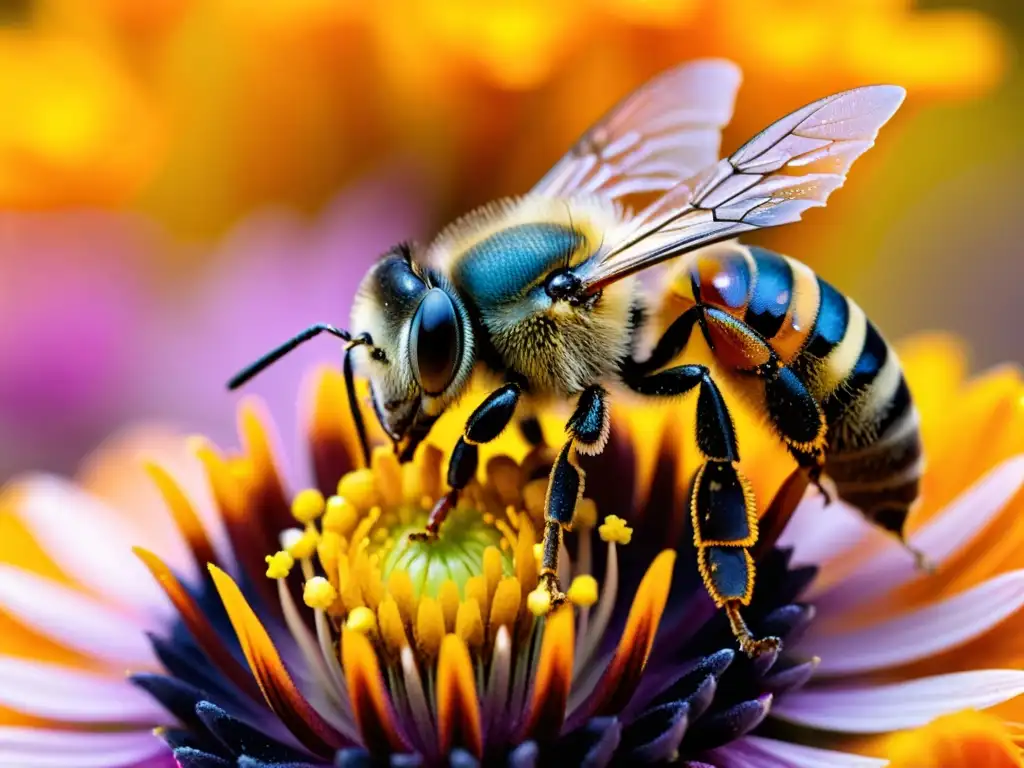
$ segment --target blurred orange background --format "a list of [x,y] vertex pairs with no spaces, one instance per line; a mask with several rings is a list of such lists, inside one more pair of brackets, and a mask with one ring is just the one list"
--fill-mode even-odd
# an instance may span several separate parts
[[[725,135],[726,152],[790,109],[846,87],[890,81],[908,87],[909,100],[825,211],[812,212],[802,224],[760,235],[759,241],[803,260],[850,293],[892,338],[930,327],[953,330],[970,340],[977,365],[1024,358],[1024,335],[1018,331],[1024,210],[1018,179],[1024,176],[1024,74],[1017,55],[1024,36],[1024,8],[1018,0],[914,2],[907,0],[614,0],[491,2],[452,0],[8,0],[0,3],[0,416],[0,481],[23,468],[69,470],[92,444],[131,419],[168,419],[222,441],[230,435],[234,408],[222,384],[235,369],[305,325],[319,320],[345,324],[352,290],[367,265],[393,241],[426,237],[457,214],[495,197],[524,192],[604,109],[658,71],[686,59],[712,55],[733,58],[746,72],[734,122]],[[289,432],[297,382],[312,360],[337,360],[337,347],[322,341],[255,383]]]

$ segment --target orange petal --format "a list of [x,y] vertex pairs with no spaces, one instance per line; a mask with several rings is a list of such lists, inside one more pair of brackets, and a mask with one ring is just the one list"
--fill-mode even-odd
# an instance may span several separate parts
[[668,597],[676,555],[673,550],[665,550],[655,558],[638,587],[619,646],[587,706],[590,717],[620,712],[630,700],[639,682],[647,661]]
[[551,740],[558,736],[564,721],[565,711],[572,680],[574,657],[574,611],[567,604],[547,617],[529,711],[521,736],[522,740],[533,739],[543,742]]
[[268,705],[303,745],[315,754],[326,757],[330,756],[345,743],[340,735],[322,719],[296,687],[266,630],[230,576],[215,566],[210,564],[209,570],[250,667]]
[[208,536],[193,506],[174,478],[161,466],[155,463],[146,463],[145,468],[155,484],[177,525],[184,536],[199,566],[217,562],[216,554]]
[[354,715],[365,745],[371,753],[403,752],[410,748],[395,726],[397,718],[384,682],[376,653],[370,640],[360,632],[343,629],[341,645],[342,666],[345,672],[347,687]]
[[318,488],[326,495],[334,493],[338,482],[345,473],[364,466],[362,451],[349,407],[347,389],[343,375],[337,370],[325,366],[315,370],[307,385],[303,403],[309,403],[305,421],[314,473]]
[[450,633],[442,642],[437,673],[437,707],[439,747],[441,754],[448,754],[456,743],[461,744],[479,759],[483,754],[483,740],[480,713],[473,668],[468,649],[462,639]]
[[206,615],[190,594],[182,585],[170,568],[156,555],[140,547],[134,547],[133,551],[148,569],[168,597],[189,630],[201,648],[220,671],[241,689],[258,701],[261,696],[261,691],[254,683],[252,678],[224,645],[218,633],[210,623]]
[[272,422],[259,398],[247,397],[239,405],[237,418],[241,443],[252,470],[248,482],[244,486],[247,491],[247,511],[250,518],[257,516],[262,522],[262,527],[269,537],[264,546],[264,551],[273,551],[277,548],[277,533],[295,524],[277,466],[276,453],[273,447]]
[[262,520],[257,516],[251,516],[246,503],[242,482],[222,455],[205,438],[194,438],[192,445],[193,451],[205,470],[214,499],[225,525],[235,556],[251,582],[265,599],[268,606],[280,606],[276,591],[265,576],[265,555],[276,550],[278,546],[266,547]]
[[965,711],[943,717],[922,728],[893,735],[880,741],[881,753],[889,759],[891,768],[1021,768],[1024,764],[1020,749],[1005,724],[996,716],[974,711]]

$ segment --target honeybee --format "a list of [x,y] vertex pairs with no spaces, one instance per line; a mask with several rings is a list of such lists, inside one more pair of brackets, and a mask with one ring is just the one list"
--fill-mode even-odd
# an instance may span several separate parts
[[[759,380],[765,414],[777,436],[815,484],[826,471],[840,497],[859,508],[867,519],[902,539],[907,513],[918,496],[922,457],[918,418],[896,355],[858,306],[796,260],[734,240],[743,233],[797,221],[809,207],[821,206],[904,100],[904,89],[889,85],[862,87],[823,98],[778,120],[725,159],[718,159],[721,129],[730,119],[741,74],[731,62],[708,60],[681,65],[658,76],[616,106],[585,134],[528,194],[484,205],[445,228],[427,248],[398,244],[371,268],[357,291],[348,331],[324,324],[309,328],[242,371],[228,385],[234,389],[301,343],[325,331],[344,340],[350,406],[368,458],[365,430],[352,384],[356,369],[368,379],[375,416],[406,461],[437,419],[464,392],[475,368],[486,369],[501,382],[471,414],[449,460],[448,493],[434,506],[422,538],[433,538],[477,470],[479,445],[497,438],[527,400],[563,399],[576,403],[551,471],[545,505],[542,581],[555,604],[564,600],[556,574],[560,542],[585,487],[576,455],[601,453],[609,434],[609,390],[622,388],[653,398],[677,397],[697,390],[696,440],[703,462],[693,480],[690,503],[700,575],[715,604],[725,610],[742,651],[754,655],[778,645],[777,638],[755,638],[740,614],[751,598],[755,572],[750,549],[758,541],[758,521],[750,485],[739,469],[740,452],[730,411],[709,368],[686,360],[687,345],[695,326],[726,375]],[[663,297],[654,296],[636,275],[675,258]],[[643,349],[640,339],[656,305],[672,309],[659,340]],[[524,433],[539,439],[536,423],[524,422]],[[638,198],[649,202],[634,213],[625,205]]]

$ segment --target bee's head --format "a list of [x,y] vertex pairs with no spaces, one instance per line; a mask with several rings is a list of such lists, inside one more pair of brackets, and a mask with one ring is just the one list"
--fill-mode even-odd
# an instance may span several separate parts
[[409,247],[402,245],[390,250],[370,270],[362,281],[353,306],[351,324],[353,334],[367,333],[373,341],[359,357],[362,372],[369,378],[374,409],[383,428],[396,443],[406,437],[414,427],[429,425],[462,390],[468,380],[473,362],[473,334],[468,312],[455,290],[443,277],[413,262]]

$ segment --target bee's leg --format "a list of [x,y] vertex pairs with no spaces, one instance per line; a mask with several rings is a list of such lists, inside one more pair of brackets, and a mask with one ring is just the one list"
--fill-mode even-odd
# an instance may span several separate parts
[[563,530],[570,530],[576,508],[584,490],[585,476],[576,459],[577,452],[589,455],[599,454],[607,442],[610,426],[606,391],[597,384],[584,390],[566,427],[569,437],[559,452],[550,474],[545,504],[545,524],[540,577],[551,598],[552,608],[566,600],[557,579],[558,559]]
[[707,367],[702,365],[681,365],[647,376],[626,381],[628,386],[639,393],[652,396],[678,396],[699,387],[696,417],[696,437],[698,449],[706,460],[695,476],[690,504],[699,571],[706,588],[716,605],[725,609],[735,636],[742,650],[752,656],[779,647],[778,638],[755,639],[741,617],[740,608],[750,604],[755,578],[755,566],[748,549],[756,544],[758,535],[756,510],[753,493],[738,468],[739,455],[733,422],[725,402]]
[[424,531],[410,534],[410,539],[420,541],[437,538],[440,527],[449,513],[457,504],[460,492],[475,476],[479,459],[477,445],[494,440],[511,422],[522,392],[521,386],[515,382],[509,382],[495,390],[475,409],[468,419],[464,431],[452,452],[449,463],[447,480],[451,490],[436,503],[431,511]]

